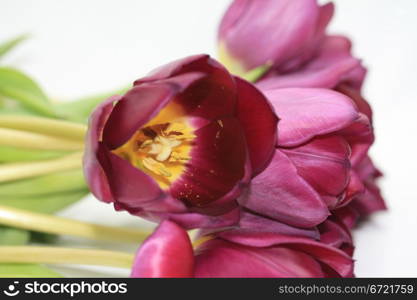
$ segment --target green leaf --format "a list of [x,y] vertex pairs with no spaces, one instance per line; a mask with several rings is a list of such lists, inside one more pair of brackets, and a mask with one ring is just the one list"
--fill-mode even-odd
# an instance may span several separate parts
[[8,99],[3,99],[2,103],[0,106],[0,115],[23,115],[28,116],[39,115],[38,113],[23,106],[18,103],[16,103],[16,101]]
[[24,106],[43,115],[52,117],[56,116],[54,110],[47,97],[38,85],[33,80],[23,73],[15,69],[4,67],[0,67],[0,96],[16,100],[20,102]]
[[25,230],[14,228],[12,227],[0,226],[0,245],[24,245],[28,243],[30,239],[30,232]]
[[4,263],[0,265],[0,277],[4,278],[8,277],[9,278],[43,278],[41,277],[48,278],[59,278],[64,276],[50,269],[45,266],[37,264],[26,264],[8,263]]
[[127,87],[111,92],[105,93],[98,95],[88,97],[73,101],[65,102],[55,103],[55,109],[60,116],[65,119],[76,122],[85,123],[87,122],[90,115],[96,106],[111,96],[116,95],[122,95],[131,87]]
[[9,40],[1,44],[0,45],[0,57],[4,56],[6,54],[23,41],[29,37],[26,35],[22,35],[15,38]]
[[58,158],[62,156],[66,155],[70,153],[69,151],[58,151],[36,150],[30,150],[19,148],[8,146],[0,146],[0,163],[19,162],[24,162],[35,161]]
[[82,191],[77,191],[69,193],[69,192],[51,194],[43,196],[27,197],[0,197],[0,205],[1,205],[42,213],[54,213],[78,201],[88,194],[87,190]]
[[64,171],[36,177],[8,182],[0,184],[0,198],[7,198],[7,196],[15,198],[22,197],[30,197],[58,193],[81,191],[87,190],[87,186],[84,177],[82,169],[75,169],[77,170]]

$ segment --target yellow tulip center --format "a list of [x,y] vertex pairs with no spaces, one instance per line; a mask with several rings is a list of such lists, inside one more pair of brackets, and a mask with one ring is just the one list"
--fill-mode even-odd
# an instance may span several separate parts
[[185,164],[190,158],[190,153],[192,146],[192,142],[195,137],[193,133],[194,129],[188,123],[183,112],[177,104],[170,104],[160,111],[158,115],[140,129],[123,145],[112,152],[124,159],[128,160],[131,164],[154,178],[161,188],[165,189],[169,187],[172,182],[179,178],[185,168]]

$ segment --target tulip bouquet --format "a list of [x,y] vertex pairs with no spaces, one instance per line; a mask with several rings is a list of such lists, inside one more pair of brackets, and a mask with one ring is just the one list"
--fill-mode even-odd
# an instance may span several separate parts
[[[374,140],[371,108],[360,92],[367,71],[351,52],[351,42],[344,36],[329,35],[325,30],[335,10],[332,3],[321,6],[314,0],[234,0],[226,12],[218,30],[218,61],[204,54],[186,57],[162,66],[134,82],[133,86],[109,97],[99,96],[63,104],[50,102],[32,80],[15,70],[0,68],[0,96],[15,106],[1,108],[0,223],[7,226],[0,233],[0,249],[0,261],[7,263],[0,268],[12,270],[28,263],[44,276],[57,275],[35,263],[73,262],[131,267],[131,277],[354,277],[352,230],[360,218],[386,208],[375,180],[382,175],[372,163],[368,151]],[[97,199],[135,216],[159,223],[155,231],[144,240],[147,234],[138,230],[108,227],[78,222],[49,215],[81,198],[89,189]],[[101,250],[64,248],[45,246],[24,246],[32,236],[45,238],[45,233],[75,235],[89,238],[141,243],[136,255]],[[11,242],[1,236],[15,237],[18,230],[25,239]],[[16,40],[5,44],[5,50],[15,44]]]

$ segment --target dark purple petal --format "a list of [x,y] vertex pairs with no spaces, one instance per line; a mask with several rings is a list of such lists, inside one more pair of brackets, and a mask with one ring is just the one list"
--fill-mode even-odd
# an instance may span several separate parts
[[230,115],[235,115],[236,111],[236,85],[234,80],[230,73],[219,63],[207,55],[196,55],[172,62],[153,71],[150,75],[135,82],[135,86],[139,86],[151,82],[170,82],[175,78],[185,76],[183,74],[196,73],[205,75],[204,80],[199,81],[186,89],[176,100],[185,109],[185,113],[189,116],[213,120]]
[[353,255],[354,246],[353,245],[352,237],[348,229],[343,223],[339,223],[333,220],[328,219],[319,226],[320,234],[320,242],[325,243],[325,244],[339,249],[351,256]]
[[325,264],[337,273],[341,277],[353,277],[353,263],[352,258],[342,251],[338,249],[310,239],[268,233],[264,233],[224,231],[219,233],[218,236],[228,241],[238,244],[253,247],[286,247],[306,253]]
[[83,159],[83,165],[85,177],[91,191],[99,200],[106,202],[113,202],[114,200],[109,184],[108,179],[97,157],[98,150],[99,150],[102,131],[107,120],[113,109],[113,103],[119,100],[120,96],[114,96],[99,104],[90,117],[88,131],[86,135],[84,156]]
[[106,174],[114,197],[117,201],[114,206],[118,209],[125,209],[134,214],[143,210],[150,210],[178,212],[182,212],[186,209],[182,203],[170,197],[163,191],[160,188],[154,179],[140,170],[133,166],[127,161],[108,151],[102,144],[98,156],[102,167]]
[[109,117],[103,131],[103,141],[110,150],[115,149],[124,144],[135,132],[158,114],[160,110],[164,107],[177,95],[193,83],[202,78],[202,73],[190,73],[166,80],[165,82],[147,84],[135,86],[124,95],[116,104],[111,115]]
[[[174,182],[170,188],[170,192],[172,196],[182,201],[191,207],[201,208],[222,197],[228,193],[245,178],[245,162],[247,161],[246,144],[243,131],[237,119],[233,118],[224,118],[211,123],[195,131],[196,137],[193,142],[194,144],[190,154],[191,160],[187,162],[185,170],[179,179]],[[216,214],[223,213],[225,211],[220,211]],[[229,201],[234,200],[232,197]]]
[[238,277],[242,278],[269,277],[279,278],[286,277],[323,277],[323,273],[319,263],[309,255],[300,251],[295,250],[282,247],[266,248],[256,248],[239,245],[219,239],[206,242],[198,250],[195,260],[195,277]]
[[358,220],[359,216],[358,212],[353,208],[349,205],[346,206],[338,209],[332,212],[333,215],[348,228],[351,229],[355,226]]
[[386,204],[382,196],[379,188],[375,182],[368,182],[366,185],[365,192],[352,201],[350,205],[356,210],[357,210],[362,217],[366,217],[375,212],[386,210],[387,208]]
[[262,93],[249,83],[239,78],[235,78],[237,84],[238,94],[238,105],[237,114],[244,131],[252,166],[253,176],[254,176],[263,171],[271,159],[274,153],[276,141],[276,135],[278,118],[275,114],[271,105]]

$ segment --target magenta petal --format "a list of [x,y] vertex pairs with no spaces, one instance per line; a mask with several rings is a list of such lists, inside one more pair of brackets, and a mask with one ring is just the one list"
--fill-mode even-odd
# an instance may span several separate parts
[[150,278],[175,277],[193,277],[194,257],[193,250],[191,242],[186,231],[172,221],[163,221],[158,227],[152,235],[148,237],[138,250],[136,254],[131,273],[131,277]]
[[160,212],[144,211],[143,214],[137,214],[149,220],[157,222],[161,220],[168,219],[176,223],[184,228],[190,229],[197,228],[203,228],[207,229],[218,228],[226,227],[234,225],[239,221],[240,216],[240,212],[238,208],[235,208],[223,214],[219,215],[208,215],[197,213],[190,212],[178,213],[168,213]]
[[283,0],[279,1],[273,0],[254,1],[246,0],[237,0],[228,10],[222,21],[220,28],[219,37],[221,43],[225,43],[227,50],[236,59],[248,70],[272,61],[276,67],[284,63],[293,65],[302,63],[299,59],[311,42],[314,42],[314,37],[316,33],[316,28],[319,16],[319,8],[315,0]]
[[[147,83],[157,82],[162,83],[171,83],[176,78],[181,78],[187,74],[204,74],[204,80],[201,80],[190,86],[182,93],[178,96],[176,100],[185,110],[186,115],[189,117],[202,118],[210,120],[214,120],[229,115],[234,115],[236,108],[236,85],[234,80],[230,73],[219,63],[207,55],[195,55],[178,60],[159,68],[146,77],[136,81],[134,86],[140,86]],[[176,85],[186,86],[180,82]]]
[[322,135],[334,132],[343,128],[349,125],[358,118],[358,113],[354,105],[350,99],[342,94],[329,90],[322,89],[292,88],[286,89],[276,89],[264,91],[274,108],[280,119],[278,126],[278,145],[286,147],[296,146],[305,142],[318,135]]
[[330,36],[325,39],[320,46],[315,57],[300,69],[285,73],[272,73],[266,78],[261,80],[257,85],[262,89],[271,89],[291,87],[332,88],[342,81],[347,80],[347,76],[356,68],[360,66],[360,61],[352,56],[350,52],[351,43],[347,38],[340,36]]
[[339,203],[338,207],[344,206],[350,202],[350,201],[358,196],[363,193],[365,188],[363,183],[356,173],[353,169],[351,169],[349,179],[349,183],[346,190],[344,199]]
[[202,73],[189,73],[163,82],[146,84],[134,87],[125,94],[116,104],[104,128],[103,135],[103,140],[107,147],[112,150],[122,145],[143,125],[156,116],[158,112],[172,100],[174,96],[180,93],[187,87],[202,77]]
[[280,246],[287,247],[307,253],[328,266],[336,272],[341,277],[353,277],[353,262],[351,257],[342,251],[338,249],[310,239],[269,233],[224,231],[218,234],[220,238],[242,245],[254,247],[271,247]]
[[253,176],[254,176],[261,172],[266,167],[273,155],[275,150],[277,125],[278,119],[273,110],[270,104],[263,94],[259,92],[256,88],[249,83],[239,78],[235,78],[237,85],[239,98],[238,99],[238,117],[242,125],[245,132],[246,141],[248,146],[249,154],[252,166]]
[[243,278],[270,277],[278,278],[287,277],[324,277],[319,263],[309,255],[300,251],[278,247],[272,248],[256,248],[239,245],[219,239],[215,239],[205,243],[203,246],[199,247],[197,255],[195,259],[195,277],[238,277]]
[[114,96],[99,104],[90,117],[88,131],[86,136],[84,157],[83,158],[83,167],[86,180],[92,193],[99,199],[105,202],[113,202],[114,200],[109,184],[108,179],[97,157],[97,154],[99,149],[101,134],[104,126],[113,108],[113,103],[119,100],[120,96]]
[[301,146],[293,148],[281,149],[292,162],[297,169],[297,173],[313,187],[322,197],[329,207],[333,208],[341,201],[340,197],[349,183],[350,165],[349,159],[350,155],[350,150],[349,146],[345,140],[339,136],[326,136],[324,137],[316,138]]
[[204,54],[199,54],[179,59],[171,62],[153,70],[146,76],[142,78],[135,81],[134,84],[135,86],[150,82],[159,81],[172,78],[185,73],[194,72],[199,72],[210,73],[214,69],[225,69],[214,60],[209,57],[211,56]]
[[134,214],[135,211],[139,212],[142,210],[157,210],[164,211],[181,212],[185,210],[185,206],[179,201],[170,197],[160,189],[156,182],[149,176],[133,166],[127,161],[108,151],[102,145],[99,154],[100,162],[108,177],[109,182],[113,195],[116,200],[115,207],[118,209],[125,209]]
[[379,188],[376,183],[372,182],[367,182],[365,192],[360,196],[355,199],[350,204],[354,209],[358,211],[361,217],[366,217],[371,214],[375,212],[386,210],[387,208],[386,204],[382,196]]
[[355,226],[358,220],[359,216],[358,212],[350,205],[347,205],[332,212],[334,216],[348,228],[351,229]]
[[[191,160],[187,162],[186,168],[180,178],[174,182],[170,188],[170,194],[190,206],[197,207],[203,207],[216,200],[223,197],[237,186],[239,186],[245,177],[245,162],[247,161],[246,144],[243,131],[237,119],[233,118],[224,118],[211,123],[193,132],[196,136],[190,156]],[[231,196],[229,202],[235,200]],[[216,213],[224,213],[224,210]]]
[[350,233],[347,227],[342,223],[338,223],[332,220],[328,219],[319,226],[320,234],[320,241],[325,244],[336,248],[340,249],[345,252],[349,255],[352,256],[354,248],[352,238]]
[[339,131],[339,134],[343,135],[349,143],[351,147],[352,152],[350,160],[353,168],[365,158],[370,147],[374,141],[373,129],[368,118],[364,114],[360,113],[357,119],[349,126]]
[[255,212],[294,226],[303,227],[312,227],[324,221],[329,213],[326,205],[322,200],[320,196],[302,177],[298,175],[296,167],[292,163],[290,159],[278,149],[267,169],[253,179],[251,185],[247,194],[242,196],[238,200],[241,205]]
[[319,238],[319,234],[316,228],[309,228],[305,229],[292,226],[270,219],[266,217],[260,216],[244,210],[241,214],[239,224],[239,228],[233,230],[239,230],[259,232],[271,232],[280,234],[318,239]]
[[360,112],[364,113],[367,116],[371,123],[372,123],[372,111],[371,107],[367,101],[363,98],[358,90],[351,87],[347,84],[343,83],[345,84],[341,84],[336,87],[336,90],[346,95],[352,99],[356,104],[358,107]]

